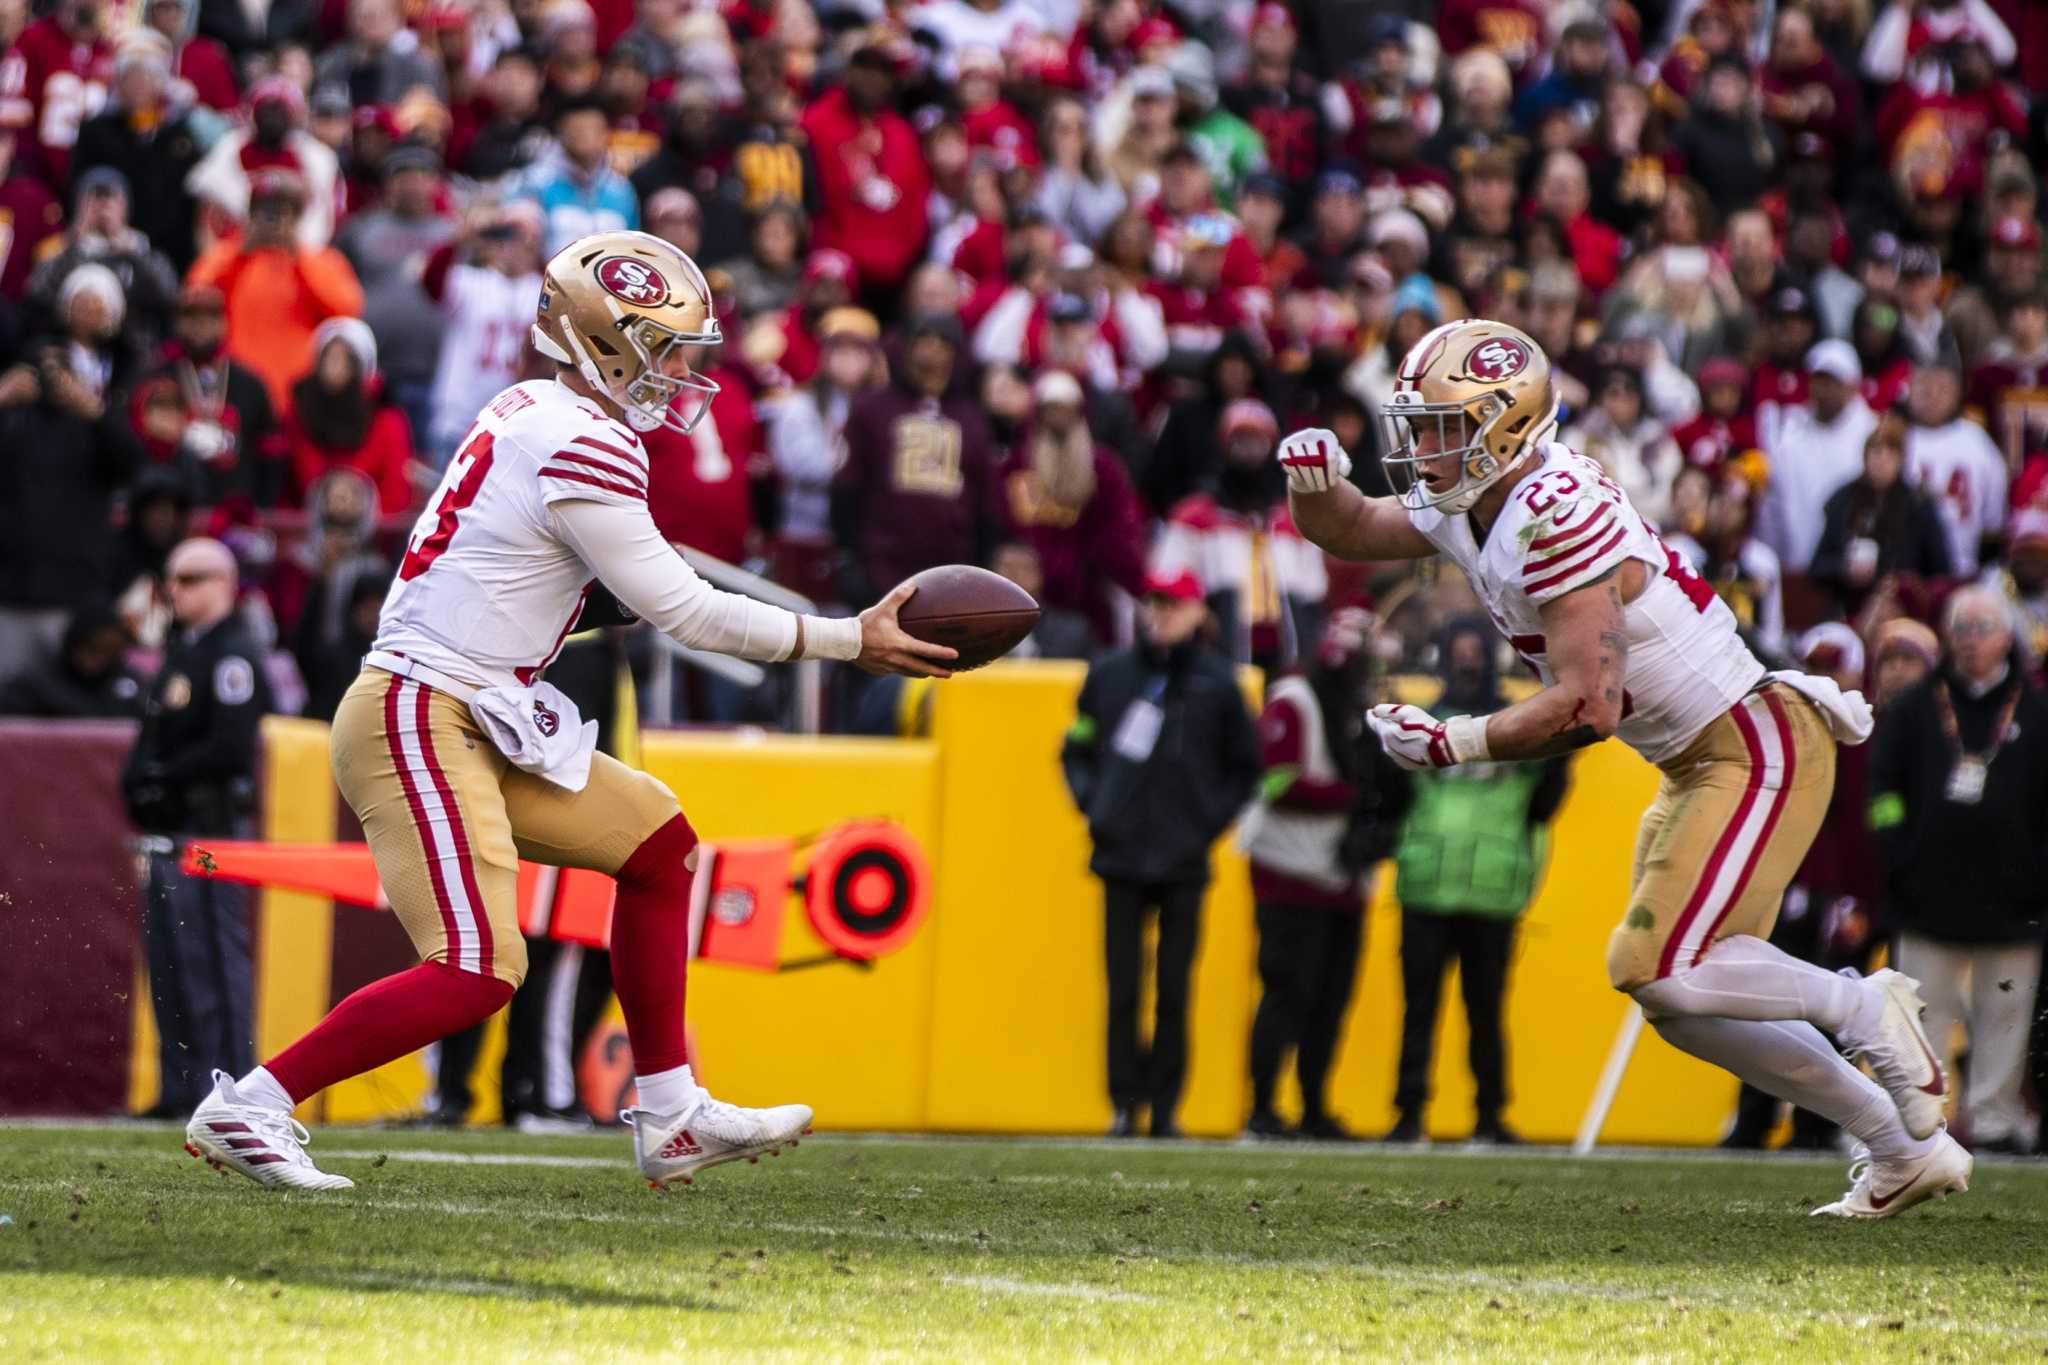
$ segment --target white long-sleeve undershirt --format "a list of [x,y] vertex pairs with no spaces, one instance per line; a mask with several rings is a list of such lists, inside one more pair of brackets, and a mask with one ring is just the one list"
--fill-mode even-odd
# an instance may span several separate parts
[[[646,508],[584,499],[569,499],[550,504],[557,526],[566,541],[624,606],[685,646],[773,663],[789,659],[796,645],[798,614],[742,595],[719,590],[708,583],[662,538]],[[852,660],[861,652],[861,631],[858,619],[803,616],[804,658]]]

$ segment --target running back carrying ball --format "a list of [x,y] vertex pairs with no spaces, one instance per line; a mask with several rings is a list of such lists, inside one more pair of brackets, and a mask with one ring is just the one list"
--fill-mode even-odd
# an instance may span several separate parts
[[957,649],[959,657],[945,665],[955,672],[981,667],[1009,653],[1033,630],[1040,617],[1040,608],[1031,595],[1005,577],[977,567],[954,564],[927,569],[909,579],[918,590],[899,610],[898,621],[903,631],[920,640]]

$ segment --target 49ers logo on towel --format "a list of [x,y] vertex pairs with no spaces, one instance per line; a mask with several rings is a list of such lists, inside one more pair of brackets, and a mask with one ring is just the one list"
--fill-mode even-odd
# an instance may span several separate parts
[[602,259],[595,267],[595,278],[606,291],[630,304],[641,306],[651,306],[665,301],[670,293],[668,282],[650,263],[628,256],[614,255]]
[[544,738],[553,738],[558,732],[560,725],[560,718],[557,712],[547,707],[536,699],[533,703],[534,716],[536,727]]
[[1472,351],[1466,360],[1466,369],[1471,377],[1482,382],[1495,382],[1520,374],[1527,366],[1530,358],[1525,345],[1511,338],[1493,338],[1483,342]]

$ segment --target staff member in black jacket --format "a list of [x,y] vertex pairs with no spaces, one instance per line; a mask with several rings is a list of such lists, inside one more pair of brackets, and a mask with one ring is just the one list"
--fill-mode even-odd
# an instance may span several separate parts
[[209,1093],[213,1069],[241,1075],[253,1066],[247,888],[208,878],[188,878],[179,871],[180,844],[187,835],[235,836],[252,808],[259,722],[272,705],[257,646],[236,617],[237,571],[231,552],[217,540],[183,541],[168,558],[165,577],[177,628],[149,698],[141,731],[123,772],[123,790],[132,822],[147,836],[148,868],[143,907],[144,943],[160,1045],[161,1097],[157,1112],[185,1114]]
[[[1104,881],[1109,1085],[1115,1115],[1112,1136],[1135,1134],[1138,1108],[1149,1105],[1152,1136],[1177,1136],[1175,1114],[1184,1078],[1190,974],[1197,942],[1200,904],[1209,879],[1209,849],[1249,799],[1259,773],[1258,737],[1229,661],[1205,647],[1200,636],[1207,614],[1201,585],[1191,573],[1146,580],[1143,605],[1143,644],[1102,656],[1089,670],[1062,754],[1064,774],[1095,845],[1090,867]],[[1149,1053],[1140,1049],[1137,1024],[1145,917],[1156,908],[1159,918],[1155,1017]]]
[[2048,699],[2026,682],[2013,657],[2009,609],[1994,590],[1973,586],[1956,591],[1945,610],[1946,660],[1940,669],[1880,713],[1871,757],[1869,819],[1884,856],[1892,911],[1900,926],[1898,968],[1921,983],[1927,1036],[1945,1048],[1959,1019],[1968,1022],[1969,1072],[1960,1114],[1974,1150],[2021,1151],[2027,1135],[2020,1093],[2048,910]]

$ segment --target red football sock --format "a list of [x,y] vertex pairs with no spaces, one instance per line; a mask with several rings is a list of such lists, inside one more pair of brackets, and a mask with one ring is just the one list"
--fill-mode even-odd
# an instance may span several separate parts
[[685,1012],[690,900],[693,875],[684,862],[699,841],[685,817],[680,813],[639,846],[616,876],[617,892],[611,931],[611,961],[614,984],[626,1021],[636,1074],[649,1075],[687,1063]]
[[318,1025],[264,1066],[295,1102],[302,1102],[336,1082],[361,1074],[489,1018],[511,998],[515,987],[497,978],[464,971],[439,962],[428,962],[364,986],[335,1007]]

